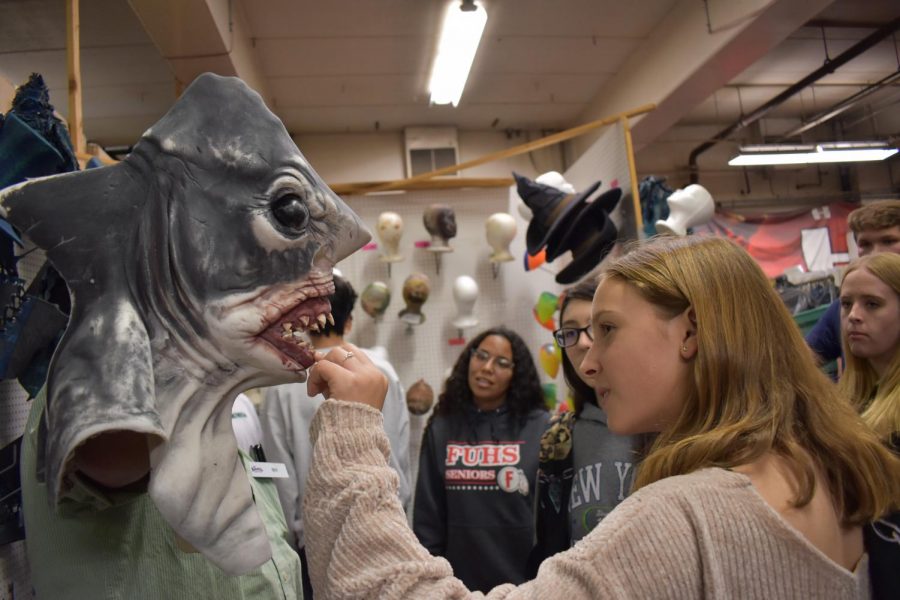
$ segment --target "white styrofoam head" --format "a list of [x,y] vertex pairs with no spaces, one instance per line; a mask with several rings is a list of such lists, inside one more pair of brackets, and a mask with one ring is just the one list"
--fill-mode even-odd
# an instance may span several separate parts
[[404,225],[402,217],[397,212],[382,212],[378,217],[376,225],[376,232],[378,236],[382,252],[382,260],[389,262],[395,262],[403,259],[399,252],[399,248],[400,240],[403,234]]
[[555,188],[567,194],[574,194],[576,191],[573,185],[566,181],[564,177],[559,173],[555,171],[549,171],[538,176],[535,180],[535,182]]
[[669,209],[669,217],[665,220],[660,220],[655,223],[656,233],[683,236],[687,234],[687,229],[707,223],[712,219],[715,209],[714,201],[710,193],[703,187],[697,184],[691,184],[685,188],[676,190],[668,197],[667,202]]
[[485,231],[487,242],[492,249],[491,262],[507,262],[515,260],[509,250],[509,246],[515,237],[517,230],[515,219],[513,216],[507,213],[493,213],[485,222]]
[[479,293],[479,289],[475,280],[471,276],[463,275],[456,278],[453,285],[453,295],[457,308],[457,316],[452,323],[459,329],[473,327],[478,324],[478,320],[474,315],[474,305]]
[[[567,194],[576,194],[575,188],[571,183],[567,182],[563,176],[559,172],[553,171],[549,171],[538,176],[534,181],[557,189]],[[517,204],[517,209],[522,218],[527,221],[530,221],[533,215],[531,210],[524,202],[520,201]]]

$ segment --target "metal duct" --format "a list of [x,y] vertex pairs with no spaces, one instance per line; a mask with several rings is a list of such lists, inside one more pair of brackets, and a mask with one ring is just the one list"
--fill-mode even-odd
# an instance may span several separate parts
[[832,73],[837,69],[891,35],[900,27],[900,17],[897,17],[833,59],[826,61],[823,66],[811,73],[753,111],[718,133],[709,140],[699,145],[691,151],[688,162],[691,183],[697,183],[699,179],[697,161],[699,155],[736,132],[755,122],[799,92],[820,79]]

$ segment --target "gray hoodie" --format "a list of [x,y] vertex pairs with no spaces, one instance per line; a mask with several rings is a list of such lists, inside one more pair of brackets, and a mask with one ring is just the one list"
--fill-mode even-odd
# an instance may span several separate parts
[[573,545],[588,533],[610,512],[629,495],[638,458],[641,436],[624,436],[615,434],[608,429],[605,413],[597,405],[586,403],[574,426],[573,439],[573,463],[574,475],[569,502],[569,523],[571,544]]

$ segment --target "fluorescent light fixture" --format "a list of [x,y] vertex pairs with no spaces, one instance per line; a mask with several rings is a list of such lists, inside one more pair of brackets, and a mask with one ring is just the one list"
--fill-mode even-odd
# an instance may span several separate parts
[[881,142],[838,142],[813,145],[765,145],[741,147],[739,155],[728,162],[730,166],[780,165],[798,165],[823,163],[876,161],[885,159],[897,153],[898,149]]
[[479,2],[454,0],[447,9],[429,84],[432,103],[458,105],[487,20],[486,12]]

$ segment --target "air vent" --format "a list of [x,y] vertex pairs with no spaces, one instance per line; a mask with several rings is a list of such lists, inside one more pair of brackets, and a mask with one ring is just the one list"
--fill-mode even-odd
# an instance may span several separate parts
[[[408,177],[414,176],[457,164],[458,156],[457,129],[450,127],[411,127],[405,129],[406,168]],[[447,176],[458,176],[458,172]]]

